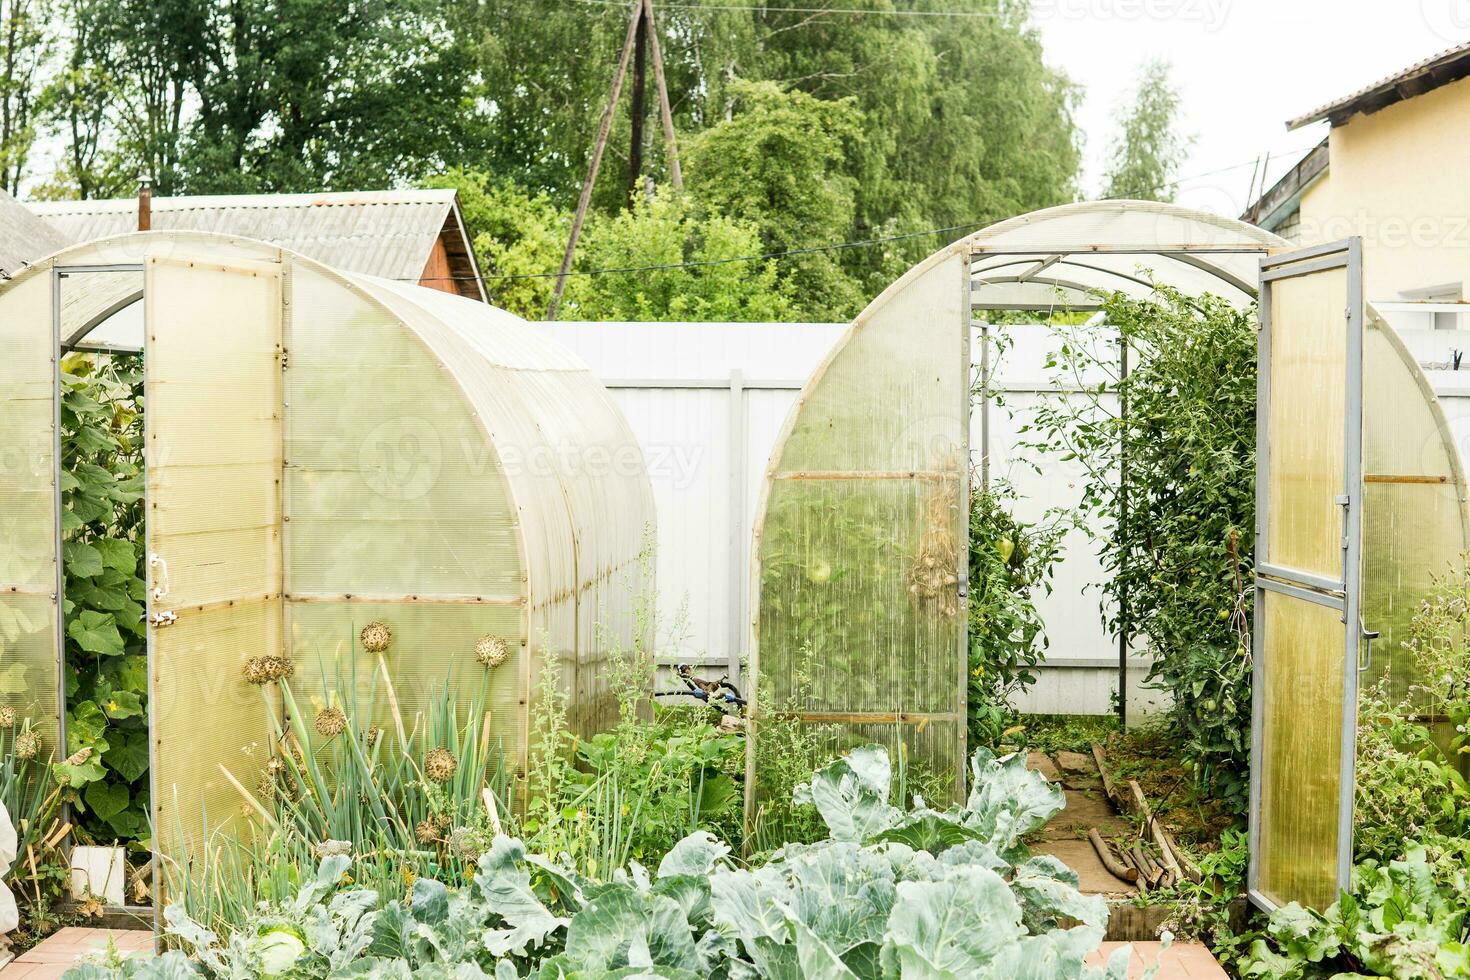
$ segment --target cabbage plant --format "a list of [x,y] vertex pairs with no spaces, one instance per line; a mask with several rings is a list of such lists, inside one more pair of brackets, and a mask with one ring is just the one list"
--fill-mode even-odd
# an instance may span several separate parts
[[999,758],[982,748],[970,760],[972,787],[966,804],[936,811],[919,800],[907,811],[889,803],[890,761],[884,748],[868,745],[825,767],[796,791],[796,802],[813,804],[830,830],[826,841],[784,846],[760,867],[745,868],[732,861],[729,847],[705,831],[680,840],[651,872],[635,862],[605,883],[585,879],[560,860],[527,852],[520,840],[501,835],[480,859],[472,885],[458,889],[421,877],[400,897],[348,884],[351,856],[333,854],[290,902],[263,906],[253,922],[222,939],[173,906],[166,914],[169,935],[186,949],[150,959],[78,966],[67,973],[69,979],[199,977],[229,980],[268,976],[355,978],[363,980],[659,977],[669,980],[802,980],[948,980],[962,978],[1126,978],[1131,950],[1119,949],[1102,968],[1083,963],[1103,938],[1108,912],[1103,898],[1080,894],[1076,875],[1054,857],[1029,855],[1024,840],[1064,807],[1063,791],[1027,768],[1021,754]]

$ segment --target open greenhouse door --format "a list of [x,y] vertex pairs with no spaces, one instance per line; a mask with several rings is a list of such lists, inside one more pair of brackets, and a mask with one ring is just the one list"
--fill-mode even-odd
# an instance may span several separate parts
[[1361,631],[1360,606],[1363,300],[1360,240],[1353,240],[1280,254],[1263,261],[1261,274],[1258,397],[1257,514],[1249,887],[1253,901],[1268,909],[1294,902],[1324,910],[1348,884],[1351,863],[1358,648]]
[[244,799],[230,778],[252,788],[272,747],[261,690],[246,683],[241,667],[248,658],[281,654],[282,304],[281,263],[232,259],[227,263],[182,249],[175,242],[167,255],[151,254],[145,268],[146,455],[148,507],[151,797],[155,857],[155,907],[165,905],[167,876],[197,869],[208,836],[241,821]]
[[61,756],[60,654],[57,598],[61,588],[59,541],[57,354],[53,320],[53,288],[50,276],[34,275],[8,287],[0,297],[0,347],[6,354],[0,361],[0,704],[14,710],[16,730],[1,733],[5,750],[12,750],[16,733],[27,720],[42,741],[37,757],[42,763]]

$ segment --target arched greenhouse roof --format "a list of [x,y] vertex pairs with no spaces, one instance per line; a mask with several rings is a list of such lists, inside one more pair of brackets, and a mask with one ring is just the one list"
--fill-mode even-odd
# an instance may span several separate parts
[[1208,292],[1238,303],[1255,298],[1259,256],[1273,248],[1290,246],[1287,241],[1250,224],[1169,204],[1128,200],[1109,200],[1070,204],[1018,216],[982,229],[943,251],[961,247],[971,253],[972,304],[980,310],[1090,310],[1099,307],[1098,294],[1119,291],[1144,297],[1156,282],[1192,295]]

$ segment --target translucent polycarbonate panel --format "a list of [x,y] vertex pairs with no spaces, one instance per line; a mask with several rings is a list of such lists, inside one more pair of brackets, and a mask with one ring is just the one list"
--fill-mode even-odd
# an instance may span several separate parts
[[[14,709],[19,722],[29,721],[33,729],[41,735],[43,743],[40,759],[48,759],[57,748],[59,698],[58,653],[56,639],[57,614],[55,602],[49,594],[24,595],[0,591],[0,704]],[[2,733],[7,739],[14,733]]]
[[524,586],[517,537],[517,514],[487,430],[498,430],[499,420],[479,417],[454,378],[415,333],[384,307],[323,273],[299,263],[292,270],[287,442],[287,495],[289,519],[289,589],[292,594],[359,595],[389,598],[413,595],[456,595],[499,598],[522,596]]
[[281,266],[271,262],[191,258],[185,248],[148,258],[146,292],[146,448],[150,595],[151,723],[155,848],[165,862],[191,861],[214,830],[236,831],[243,800],[225,773],[250,788],[271,746],[262,690],[245,683],[242,667],[249,658],[280,653],[282,636],[281,510]]
[[144,273],[136,270],[67,272],[62,277],[60,339],[69,348],[84,343],[93,329],[119,311],[137,301],[144,289]]
[[1267,434],[1269,450],[1267,505],[1269,512],[1267,558],[1271,564],[1337,581],[1342,579],[1343,510],[1337,500],[1344,492],[1346,389],[1346,325],[1344,307],[1348,273],[1341,269],[1278,281],[1271,288],[1270,409]]
[[52,349],[51,278],[39,269],[21,280],[5,285],[0,294],[0,408],[0,589],[52,595],[56,586],[55,404],[54,397],[56,363]]
[[1052,308],[1045,291],[992,282],[1008,274],[996,269],[1011,260],[999,252],[1020,253],[1039,262],[1065,256],[1065,268],[1037,268],[1039,278],[1053,277],[1085,287],[1095,286],[1145,297],[1154,290],[1145,280],[1171,286],[1192,295],[1205,291],[1237,302],[1253,300],[1260,257],[1273,247],[1285,246],[1287,241],[1247,223],[1169,204],[1137,201],[1098,201],[1065,205],[1013,217],[975,233],[965,240],[976,249],[976,265],[980,272],[974,297],[977,303],[1045,310]]
[[201,613],[181,613],[176,624],[156,632],[152,653],[153,695],[150,705],[152,799],[155,849],[167,863],[195,860],[214,833],[241,835],[246,800],[230,778],[252,791],[272,748],[270,712],[276,710],[270,690],[244,681],[243,665],[250,658],[275,649],[281,632],[281,608],[277,601],[256,601]]
[[1364,520],[1362,605],[1365,627],[1382,635],[1371,644],[1372,663],[1361,678],[1364,688],[1387,677],[1389,695],[1396,699],[1408,696],[1413,685],[1425,683],[1404,645],[1407,627],[1436,580],[1460,565],[1470,545],[1464,497],[1464,482],[1449,427],[1417,363],[1386,324],[1370,316],[1364,347]]
[[639,554],[654,520],[653,501],[642,453],[625,420],[603,387],[576,357],[511,315],[445,293],[357,277],[353,280],[394,311],[444,363],[493,435],[493,448],[520,515],[530,630],[529,694],[534,698],[544,663],[556,665],[561,687],[569,693],[569,726],[581,735],[607,726],[614,715],[606,671],[608,652],[617,648],[631,655],[637,634],[652,629],[635,611],[643,590]]
[[828,727],[839,747],[875,739],[904,745],[906,771],[932,795],[955,793],[963,765],[965,624],[959,584],[964,547],[969,316],[966,257],[954,250],[913,271],[872,304],[802,395],[772,461],[757,544],[757,686],[771,708]]
[[1264,686],[1261,757],[1254,760],[1261,782],[1256,889],[1278,906],[1294,901],[1323,911],[1338,897],[1340,773],[1343,731],[1343,691],[1346,638],[1340,612],[1331,607],[1264,591],[1264,621],[1256,626],[1264,631]]
[[[386,731],[396,731],[400,718],[406,735],[426,728],[432,703],[442,703],[447,685],[464,721],[476,705],[482,710],[509,772],[524,771],[527,723],[525,619],[521,605],[450,603],[290,602],[290,647],[297,666],[291,687],[309,723],[329,703],[357,707],[362,717],[372,717]],[[490,671],[476,661],[475,644],[482,636],[503,639],[508,649],[508,660]],[[389,626],[393,641],[380,658],[391,684],[385,678],[379,655],[363,649],[360,630],[372,622]]]
[[50,275],[46,266],[0,287],[0,457],[0,703],[13,708],[42,734],[45,756],[56,748],[59,707],[59,660],[56,599],[57,579],[55,371]]

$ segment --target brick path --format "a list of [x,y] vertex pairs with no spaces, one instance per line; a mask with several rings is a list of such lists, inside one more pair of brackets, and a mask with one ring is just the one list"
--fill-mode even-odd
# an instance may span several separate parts
[[1146,969],[1158,959],[1161,965],[1156,980],[1225,980],[1228,976],[1206,947],[1197,943],[1174,943],[1160,955],[1161,944],[1157,942],[1137,942],[1130,944],[1108,942],[1086,959],[1088,963],[1100,967],[1105,964],[1107,956],[1120,946],[1132,945],[1134,953],[1129,972],[1130,978],[1141,978]]
[[77,963],[80,958],[104,956],[110,940],[124,955],[141,951],[150,952],[153,948],[152,932],[137,930],[112,930],[96,928],[67,927],[59,930],[41,943],[17,957],[14,961],[0,970],[0,980],[53,980],[61,977],[66,970]]

